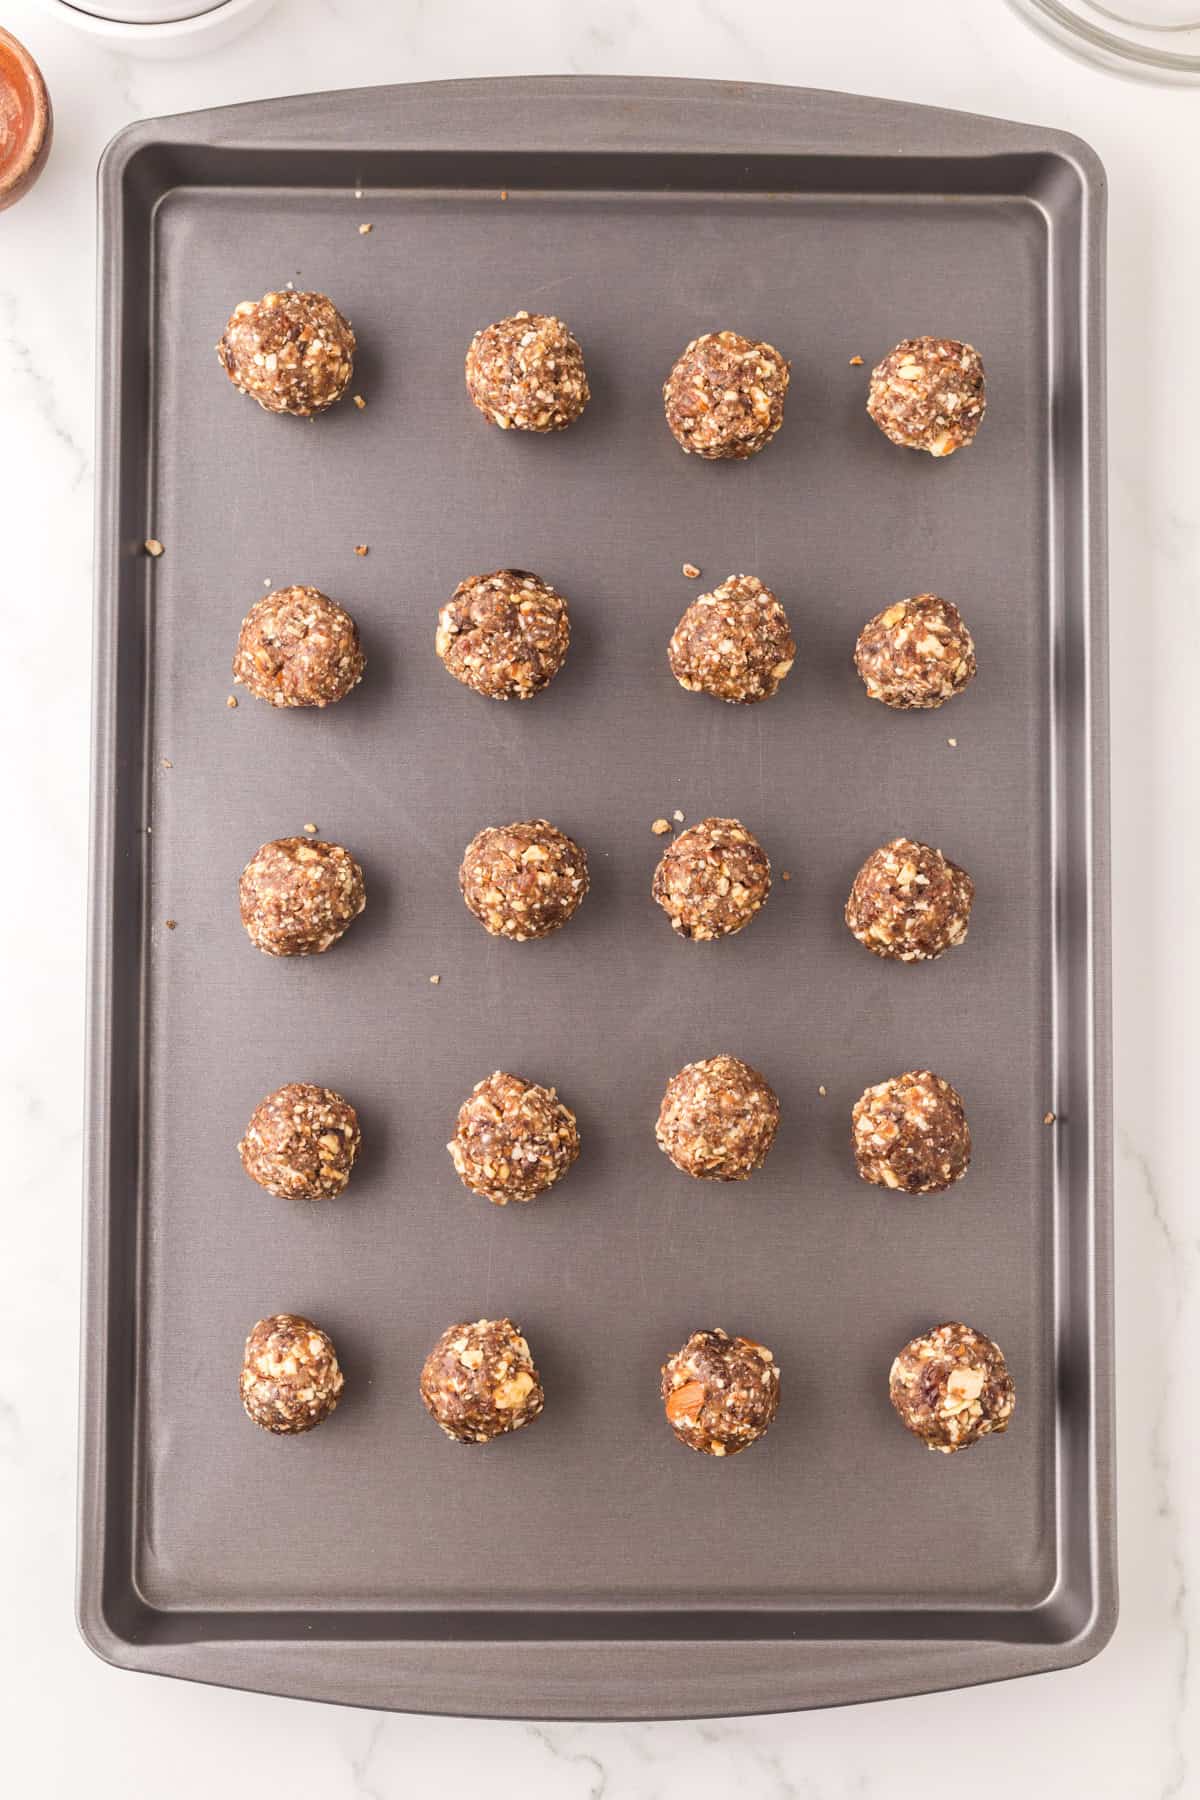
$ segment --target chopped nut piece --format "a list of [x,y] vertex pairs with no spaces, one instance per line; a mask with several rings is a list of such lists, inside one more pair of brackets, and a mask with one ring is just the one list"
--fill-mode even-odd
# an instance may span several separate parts
[[164,545],[158,540],[154,538],[147,538],[144,542],[144,550],[153,558],[158,558],[164,553]]
[[360,394],[353,395],[353,403],[357,409],[362,410],[366,408],[367,403],[364,397]]
[[660,816],[652,822],[651,828],[652,832],[657,835],[664,835],[670,833],[671,829],[671,824],[669,820]]
[[227,698],[226,705],[228,709],[236,709],[238,705],[238,701],[236,696],[231,694]]
[[369,222],[364,222],[359,224],[358,229],[359,235],[369,235],[373,230],[373,224]]
[[720,1328],[693,1333],[679,1351],[665,1361],[661,1375],[661,1393],[668,1423],[681,1443],[697,1452],[720,1457],[736,1454],[764,1436],[778,1410],[780,1371],[769,1349],[755,1341],[741,1337],[731,1338]]
[[484,1444],[527,1425],[543,1411],[544,1393],[527,1341],[509,1318],[457,1323],[444,1332],[426,1359],[420,1375],[420,1395],[427,1410],[446,1435],[461,1443]]
[[368,554],[369,546],[365,544],[355,545],[354,552],[358,557],[364,557]]
[[789,882],[792,878],[790,870],[783,870],[781,873],[781,879],[785,882]]
[[957,738],[950,737],[946,740],[948,747],[957,748],[958,742]]
[[508,197],[508,190],[501,190],[499,196],[502,201],[507,201]]
[[177,922],[174,918],[169,918],[164,921],[165,927],[169,930],[176,930]]
[[861,355],[855,355],[849,359],[850,366],[862,366],[864,360]]
[[174,766],[171,759],[164,757],[160,759],[161,765],[164,769],[169,769]]
[[700,577],[701,571],[697,566],[691,563],[685,562],[682,566],[682,572],[683,576],[689,579],[696,579]]
[[673,812],[672,817],[676,823],[683,823],[685,816],[682,810],[677,808]]
[[315,836],[318,828],[316,824],[311,822],[306,822],[302,828],[306,834]]
[[1052,1111],[1048,1111],[1043,1118],[1043,1124],[1048,1126],[1056,1122],[1056,1114]]
[[818,1093],[820,1097],[827,1097],[827,1087],[822,1083],[818,1088]]

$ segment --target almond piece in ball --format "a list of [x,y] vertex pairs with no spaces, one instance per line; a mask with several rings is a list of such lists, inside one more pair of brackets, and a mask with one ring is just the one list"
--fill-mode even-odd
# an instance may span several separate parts
[[936,708],[963,690],[975,676],[977,667],[973,639],[956,605],[938,596],[926,593],[894,603],[867,622],[858,637],[854,663],[870,697],[900,711]]
[[263,1319],[254,1326],[246,1341],[240,1384],[241,1401],[250,1420],[274,1435],[294,1435],[312,1430],[334,1411],[345,1384],[332,1341],[326,1333],[304,1316],[284,1313]]
[[944,1191],[965,1176],[971,1159],[971,1137],[962,1100],[950,1083],[929,1070],[913,1070],[868,1088],[856,1103],[852,1116],[852,1143],[859,1176],[867,1182],[913,1195]]
[[325,410],[342,398],[352,378],[356,339],[351,326],[328,297],[319,292],[286,290],[269,292],[257,301],[240,301],[230,317],[216,351],[232,384],[269,412],[309,417]]
[[562,667],[571,641],[567,602],[538,576],[522,570],[502,570],[464,580],[438,614],[435,651],[449,673],[465,686],[489,698],[527,700],[545,688]]
[[724,1054],[683,1066],[667,1083],[656,1126],[658,1145],[681,1172],[693,1177],[727,1182],[744,1181],[763,1164],[772,1146],[780,1120],[780,1102],[763,1075],[734,1055]]
[[336,1196],[346,1189],[362,1138],[354,1106],[334,1091],[309,1083],[289,1083],[264,1098],[257,1106],[237,1147],[245,1171],[260,1187],[281,1198],[315,1201]]
[[705,334],[689,342],[670,372],[662,390],[667,424],[683,451],[711,460],[744,460],[761,451],[781,427],[791,366],[772,345],[748,338],[730,329]]
[[524,1427],[543,1411],[544,1391],[526,1339],[509,1318],[456,1323],[445,1331],[428,1355],[421,1371],[419,1389],[426,1409],[445,1434],[457,1442],[482,1445]]
[[574,1114],[561,1102],[555,1090],[499,1070],[477,1084],[460,1109],[453,1138],[447,1147],[458,1175],[466,1187],[495,1204],[531,1201],[558,1182],[579,1156],[580,1142]]
[[890,441],[902,447],[925,451],[937,458],[947,457],[973,441],[987,409],[983,362],[973,346],[956,340],[924,336],[901,341],[872,371],[867,407],[870,417]]
[[780,1393],[780,1370],[770,1350],[758,1342],[717,1329],[696,1331],[662,1367],[661,1390],[667,1421],[678,1440],[691,1449],[717,1458],[736,1454],[762,1437],[776,1416]]
[[498,427],[543,433],[564,429],[579,417],[591,397],[581,347],[564,322],[552,315],[520,311],[477,332],[467,350],[465,368],[467,390],[476,408]]
[[733,575],[710,593],[698,596],[685,610],[668,645],[668,658],[673,675],[685,690],[706,693],[729,703],[748,704],[770,699],[792,668],[797,650],[785,611],[776,596],[755,576]]
[[930,1449],[949,1455],[974,1444],[986,1435],[1006,1432],[1015,1406],[1014,1385],[1001,1349],[993,1340],[961,1322],[947,1322],[911,1340],[894,1359],[889,1376],[889,1397],[902,1423]]
[[483,829],[467,846],[459,872],[459,885],[466,905],[489,933],[519,942],[547,937],[568,922],[589,890],[587,857],[579,845],[543,818]]
[[349,851],[341,845],[303,837],[286,837],[263,844],[243,870],[238,887],[241,918],[251,941],[266,954],[279,957],[318,954],[337,941],[365,907],[365,889],[362,870]]
[[771,888],[770,860],[756,839],[738,820],[713,817],[704,820],[680,834],[668,847],[654,872],[652,897],[664,910],[677,934],[693,941],[709,941],[740,932],[763,906]]
[[939,849],[900,836],[871,853],[857,873],[845,909],[845,921],[852,934],[874,954],[883,958],[908,962],[934,960],[966,939],[975,886],[969,873],[947,859]]
[[343,700],[362,679],[365,662],[355,621],[342,607],[314,587],[299,585],[273,591],[255,602],[243,621],[233,662],[233,678],[257,698],[275,707],[322,707]]

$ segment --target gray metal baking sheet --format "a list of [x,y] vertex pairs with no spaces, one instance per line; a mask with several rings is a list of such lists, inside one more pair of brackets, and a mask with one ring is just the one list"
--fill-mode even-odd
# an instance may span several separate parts
[[[1103,174],[1087,146],[1051,131],[837,95],[687,82],[547,79],[337,93],[145,123],[121,135],[103,161],[95,839],[80,1600],[87,1641],[118,1664],[272,1691],[444,1713],[601,1717],[753,1712],[882,1696],[1060,1667],[1094,1654],[1113,1628],[1102,312]],[[267,416],[228,387],[211,349],[234,302],[288,282],[329,291],[357,329],[362,412],[347,403],[316,424]],[[463,575],[511,565],[537,570],[570,598],[574,641],[564,673],[530,705],[488,703],[449,680],[432,654],[436,610]],[[324,714],[226,706],[237,624],[256,596],[291,581],[318,584],[354,612],[369,660],[361,689]],[[584,1155],[559,1189],[530,1208],[492,1209],[459,1186],[444,1148],[460,1098],[497,1066],[556,1084],[580,1118]],[[690,336],[728,324],[776,343],[793,363],[784,431],[746,466],[681,456],[661,420],[661,379]],[[1005,1347],[1019,1392],[1013,1428],[965,1458],[925,1455],[890,1415],[886,1370],[904,1340],[944,1317],[965,1317]],[[840,906],[864,854],[898,831],[936,842],[974,874],[979,892],[966,947],[925,968],[879,963],[845,932]],[[727,1049],[761,1067],[783,1099],[783,1128],[766,1168],[744,1187],[688,1183],[655,1148],[652,1124],[665,1080],[682,1062]],[[444,1441],[417,1401],[420,1360],[447,1322],[509,1312],[532,1341],[549,1397],[537,1426],[476,1456]],[[684,1452],[662,1425],[657,1366],[691,1329],[714,1323],[767,1341],[784,1368],[781,1415],[765,1443],[725,1467]],[[585,844],[593,891],[567,930],[525,947],[490,940],[461,906],[454,877],[464,844],[481,825],[542,814]],[[902,1201],[858,1182],[848,1151],[849,1107],[867,1083],[929,1064],[963,1091],[977,1147],[968,1179],[947,1196]],[[313,823],[361,859],[368,910],[329,954],[288,963],[257,955],[238,923],[236,875],[259,843]],[[744,569],[783,597],[800,647],[795,672],[772,703],[742,710],[684,694],[666,669],[665,640],[694,593]],[[578,426],[542,440],[490,430],[466,401],[461,358],[475,328],[523,305],[564,315],[584,345],[594,398]],[[677,941],[648,896],[660,814],[740,816],[772,856],[774,894],[745,934],[715,947]],[[986,358],[990,409],[976,446],[943,464],[890,447],[862,411],[869,364],[900,337],[925,330],[969,338]],[[294,1078],[331,1084],[359,1106],[365,1149],[346,1197],[312,1208],[270,1198],[245,1179],[233,1147],[258,1098]],[[977,638],[979,680],[940,712],[899,716],[867,701],[849,661],[857,627],[886,602],[929,588],[959,601]],[[333,1334],[348,1380],[336,1418],[302,1441],[275,1442],[244,1421],[234,1391],[242,1338],[257,1317],[301,1310]]]

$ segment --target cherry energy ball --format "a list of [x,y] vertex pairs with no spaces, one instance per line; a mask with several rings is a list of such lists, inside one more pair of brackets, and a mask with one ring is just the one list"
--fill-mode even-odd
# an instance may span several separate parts
[[653,874],[652,893],[679,935],[695,941],[712,940],[741,931],[763,906],[771,888],[770,862],[759,843],[737,819],[709,818],[681,833],[668,847]]
[[986,405],[984,368],[979,354],[972,346],[953,340],[924,336],[902,341],[872,370],[867,411],[879,428],[896,445],[926,451],[935,457],[945,457],[971,443],[983,419]]
[[971,1138],[961,1097],[947,1081],[929,1070],[914,1070],[868,1088],[852,1109],[852,1142],[859,1175],[865,1181],[910,1194],[944,1191],[966,1174],[971,1155]]
[[845,909],[846,924],[857,939],[879,957],[909,962],[935,959],[966,938],[975,885],[966,871],[946,859],[940,850],[900,836],[871,853],[856,875]]
[[893,604],[867,622],[856,641],[855,664],[870,697],[898,710],[936,708],[964,689],[977,673],[973,640],[955,604],[933,594],[922,594]]
[[303,837],[286,837],[263,844],[243,870],[238,887],[242,921],[254,945],[273,957],[321,953],[341,937],[366,904],[362,869],[343,846]]
[[509,1318],[456,1323],[445,1331],[426,1358],[420,1377],[420,1394],[426,1408],[445,1434],[459,1442],[482,1444],[527,1425],[543,1411],[544,1392],[526,1340]]
[[485,696],[501,700],[527,700],[547,686],[563,665],[571,641],[567,602],[536,575],[520,570],[502,570],[464,580],[440,611],[434,648],[447,670],[464,685]]
[[680,1350],[663,1365],[660,1384],[667,1420],[679,1441],[695,1451],[718,1457],[736,1454],[762,1437],[774,1419],[779,1404],[780,1370],[768,1348],[750,1339],[729,1336],[721,1329],[694,1332]]
[[684,690],[704,692],[731,703],[754,703],[771,697],[792,668],[796,651],[785,611],[775,595],[755,577],[742,574],[732,576],[710,593],[698,596],[685,610],[668,645],[669,667]]
[[781,426],[791,367],[772,345],[752,340],[730,329],[702,335],[688,344],[672,369],[662,389],[667,424],[683,450],[708,459],[745,459],[762,450]]
[[976,1443],[983,1436],[1006,1431],[1015,1405],[1014,1387],[1002,1351],[992,1340],[963,1323],[951,1322],[937,1326],[906,1344],[891,1366],[889,1385],[891,1401],[903,1424],[930,1449],[949,1454]]
[[499,1070],[477,1084],[459,1110],[454,1136],[447,1148],[461,1180],[468,1188],[500,1206],[512,1201],[527,1202],[549,1189],[566,1173],[579,1154],[580,1143],[575,1116],[559,1099],[556,1091]]
[[483,829],[467,846],[459,872],[459,885],[467,906],[491,934],[519,942],[546,937],[563,926],[571,918],[589,889],[587,857],[580,846],[543,818]]
[[590,397],[581,347],[562,320],[550,315],[520,311],[477,332],[467,350],[465,370],[468,392],[476,408],[500,428],[546,432],[565,428],[580,416]]
[[347,1185],[362,1140],[355,1108],[334,1091],[308,1083],[289,1083],[264,1098],[254,1110],[238,1149],[246,1173],[268,1192],[287,1199],[319,1200],[340,1194]]
[[309,417],[330,407],[342,397],[352,377],[356,341],[353,329],[327,296],[320,293],[286,290],[266,293],[259,301],[241,301],[232,313],[216,352],[232,383],[270,412]]
[[233,678],[258,698],[276,707],[322,707],[345,698],[362,678],[365,662],[355,622],[341,606],[313,587],[300,585],[274,591],[257,600],[243,621],[233,662]]
[[333,1413],[345,1383],[331,1338],[305,1317],[284,1313],[261,1320],[254,1327],[246,1341],[240,1388],[244,1410],[254,1423],[276,1435],[298,1434],[312,1429]]
[[724,1054],[686,1065],[667,1083],[655,1131],[660,1148],[685,1175],[728,1182],[745,1180],[763,1164],[775,1138],[780,1119],[779,1099],[761,1074],[735,1056]]

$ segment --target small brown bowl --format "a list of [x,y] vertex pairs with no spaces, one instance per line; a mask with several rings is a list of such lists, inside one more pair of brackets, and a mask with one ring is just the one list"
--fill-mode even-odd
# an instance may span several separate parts
[[51,102],[38,65],[17,38],[0,28],[0,211],[20,199],[36,180],[49,155],[53,130]]

